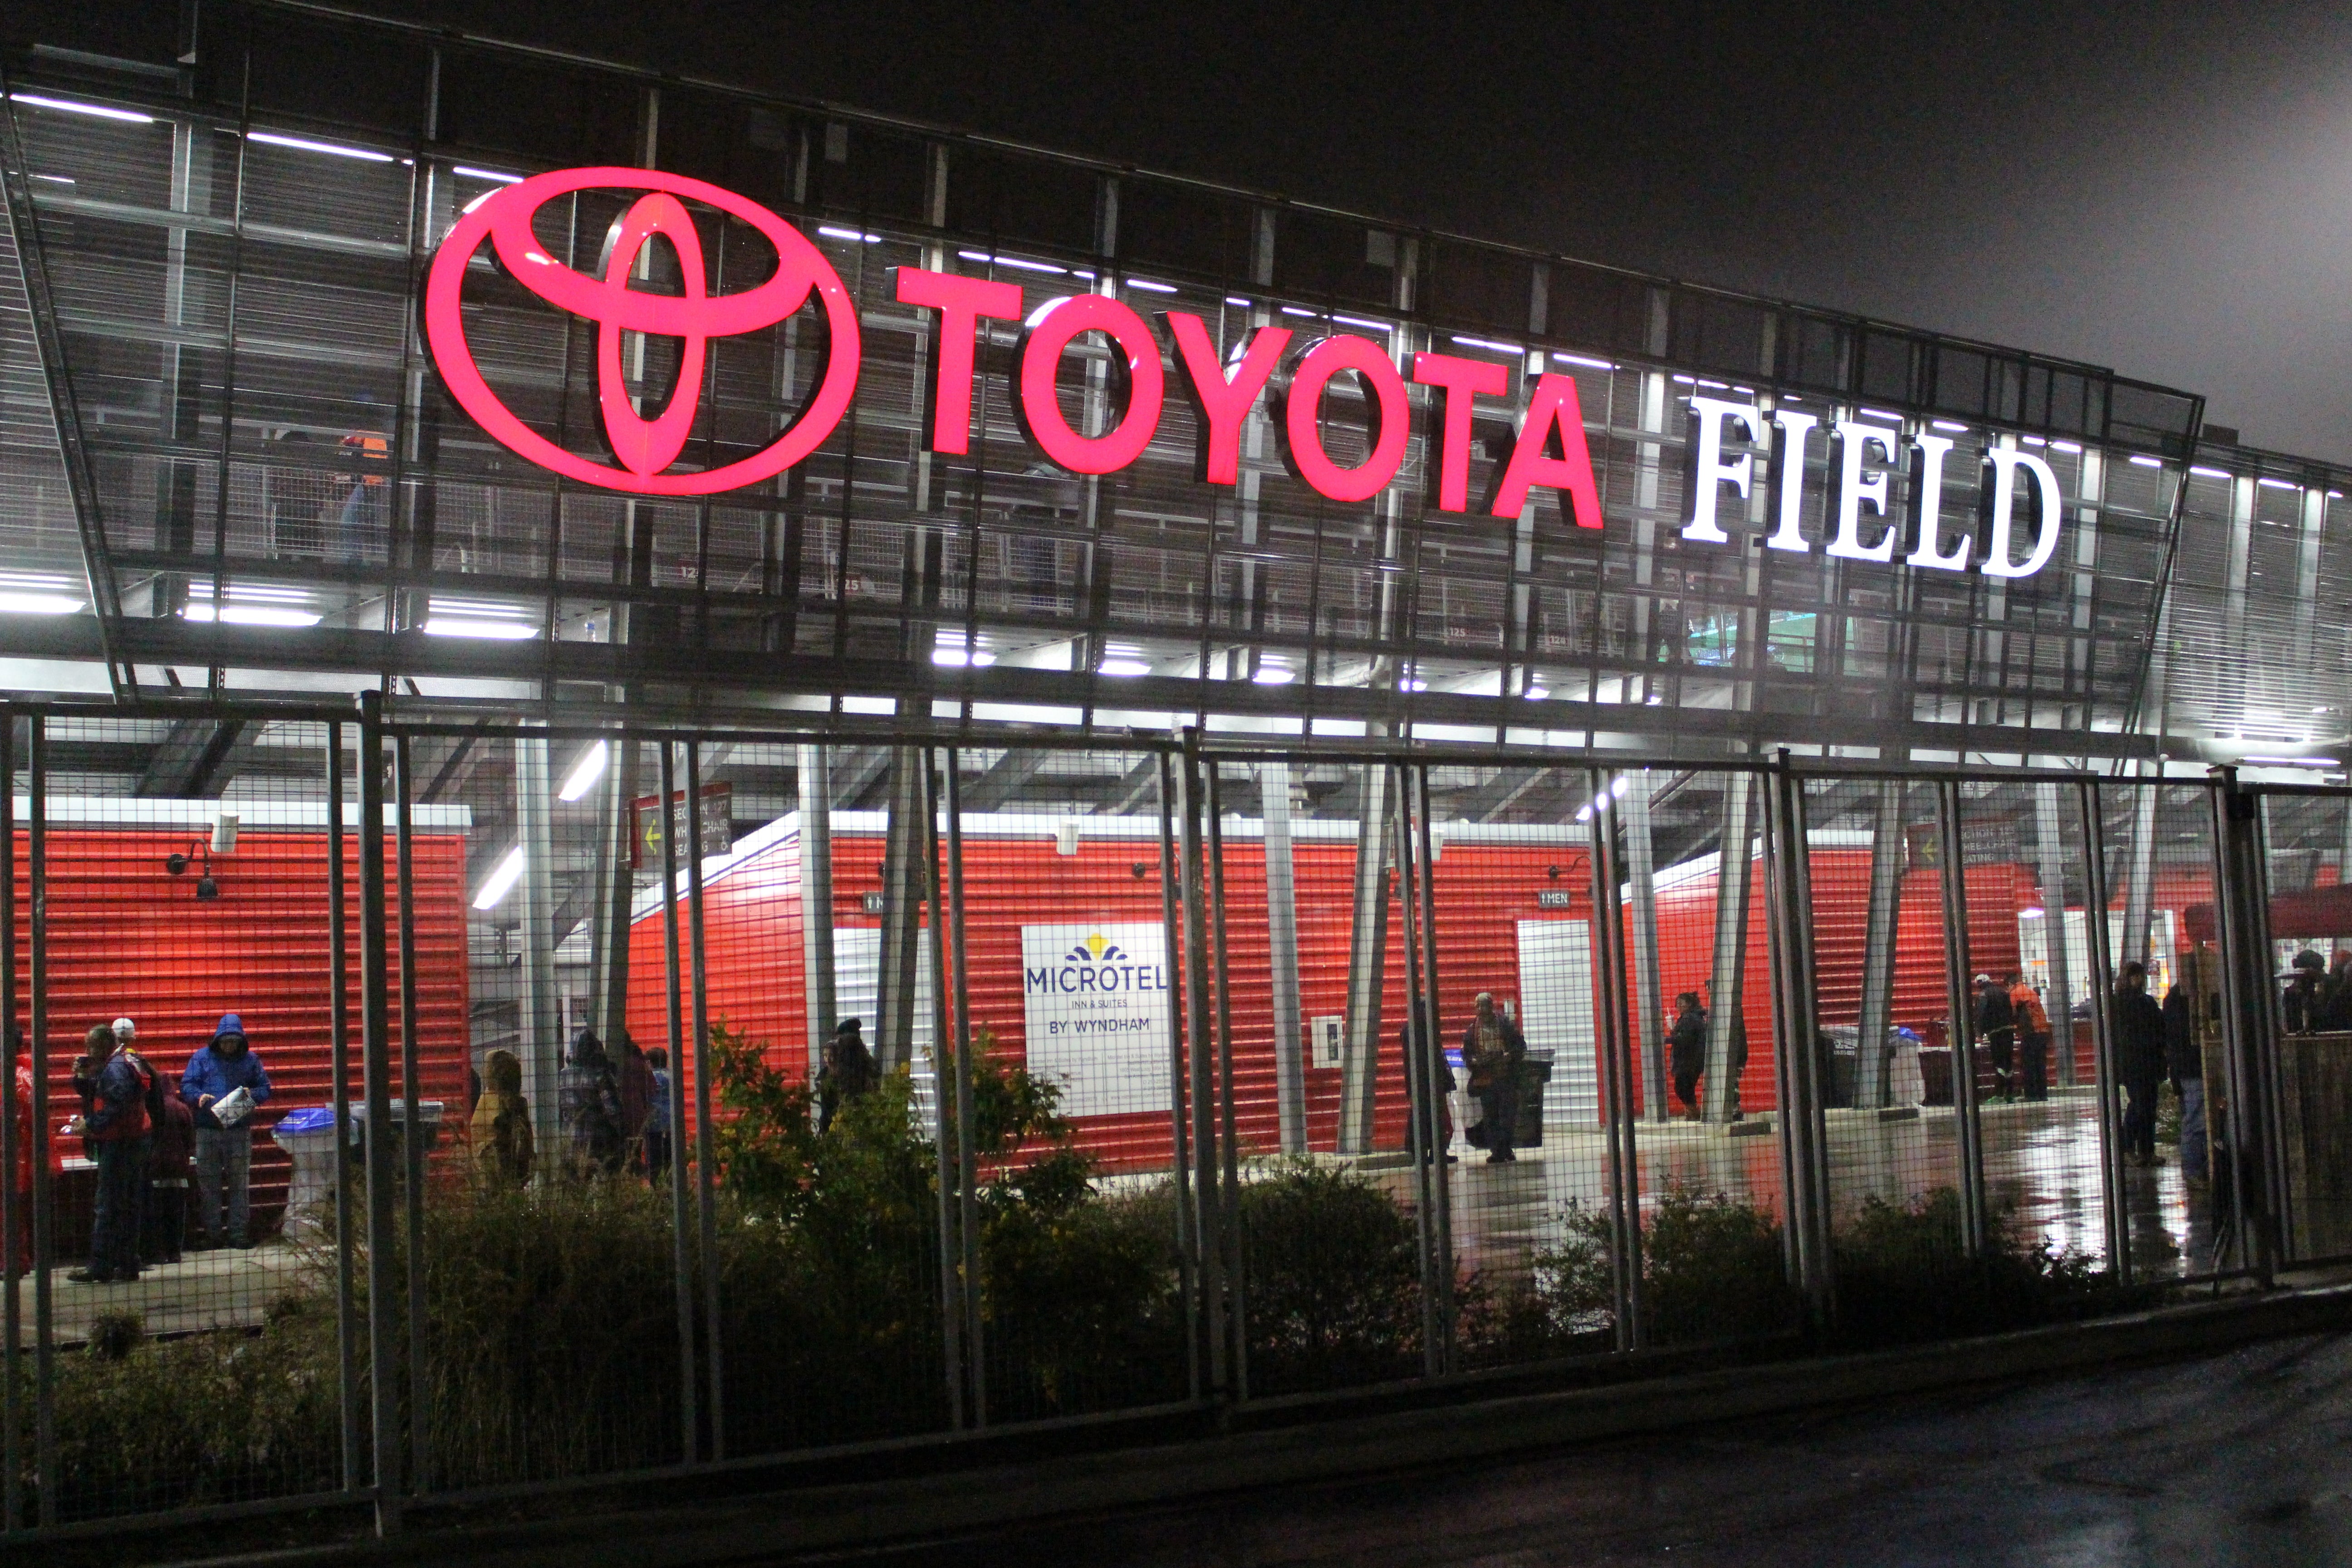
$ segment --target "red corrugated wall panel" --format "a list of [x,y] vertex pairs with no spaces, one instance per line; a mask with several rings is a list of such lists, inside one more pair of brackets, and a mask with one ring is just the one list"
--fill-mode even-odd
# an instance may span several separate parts
[[[188,846],[185,832],[53,828],[47,836],[48,946],[47,1034],[52,1098],[60,1122],[75,1105],[69,1073],[87,1028],[125,1014],[136,1019],[142,1054],[175,1079],[225,1012],[237,1012],[272,1078],[273,1100],[255,1119],[263,1127],[291,1109],[330,1103],[331,1005],[328,840],[325,831],[246,830],[234,854],[213,858],[219,899],[195,900],[195,875],[168,876],[163,858]],[[464,841],[459,835],[421,832],[413,837],[422,1097],[446,1102],[445,1144],[462,1133],[470,1038]],[[358,844],[346,838],[348,1017],[354,1098],[360,1064],[361,994]],[[267,1137],[256,1140],[252,1192],[257,1211],[282,1209],[289,1160]],[[398,1047],[398,949],[391,952],[394,1045]],[[29,969],[29,931],[19,925],[19,962]],[[29,836],[17,834],[20,876],[27,862]]]

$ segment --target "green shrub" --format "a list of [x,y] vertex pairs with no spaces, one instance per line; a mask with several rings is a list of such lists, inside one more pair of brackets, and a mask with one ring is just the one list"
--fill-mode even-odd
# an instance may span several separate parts
[[1968,1258],[1961,1242],[1959,1194],[1952,1188],[1939,1188],[1900,1205],[1870,1196],[1832,1238],[1838,1299],[1837,1338],[1841,1343],[1858,1348],[1991,1333],[2128,1309],[2156,1299],[2148,1289],[2124,1290],[2087,1255],[2021,1239],[2012,1210],[1992,1214],[1983,1257]]
[[[1702,1194],[1678,1184],[1668,1188],[1646,1219],[1642,1238],[1642,1277],[1651,1341],[1664,1345],[1762,1336],[1788,1331],[1801,1321],[1801,1304],[1787,1284],[1780,1226],[1769,1211],[1719,1193]],[[1607,1212],[1570,1202],[1561,1213],[1562,1242],[1534,1253],[1531,1296],[1536,1343],[1574,1341],[1613,1327],[1615,1293],[1612,1255],[1612,1221]]]
[[1423,1337],[1415,1221],[1388,1194],[1354,1173],[1299,1161],[1283,1163],[1242,1184],[1237,1195],[1249,1374],[1253,1392],[1289,1392],[1382,1381],[1416,1373],[1422,1367]]

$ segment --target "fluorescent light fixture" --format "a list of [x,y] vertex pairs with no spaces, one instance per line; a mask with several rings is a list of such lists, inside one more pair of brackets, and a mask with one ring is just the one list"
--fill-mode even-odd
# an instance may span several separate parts
[[2296,485],[2289,481],[2264,477],[2256,480],[2260,487],[2291,490],[2300,489]]
[[36,180],[68,185],[74,185],[76,182],[72,177],[41,174],[35,174],[31,177]]
[[1155,293],[1172,295],[1179,291],[1174,286],[1136,278],[1129,278],[1125,280],[1127,288]]
[[1425,692],[1428,689],[1428,684],[1425,679],[1409,677],[1401,679],[1397,684],[1397,689],[1402,691],[1412,692]]
[[454,165],[451,172],[457,175],[509,184],[520,183],[524,176],[467,165]]
[[996,662],[996,653],[983,648],[967,648],[961,646],[936,646],[930,658],[935,665],[958,668],[985,668]]
[[960,258],[1010,268],[1055,275],[1066,275],[1067,269],[1058,265],[982,252],[959,250]]
[[1297,672],[1288,668],[1276,665],[1262,665],[1251,678],[1255,684],[1278,686],[1291,684],[1297,679]]
[[1574,820],[1579,823],[1588,822],[1591,817],[1594,808],[1591,803],[1588,802],[1578,810]]
[[439,615],[428,616],[422,629],[429,636],[465,637],[498,640],[526,640],[537,636],[539,627],[531,623],[509,620],[492,620]]
[[1523,695],[1526,700],[1538,700],[1549,697],[1549,689],[1539,684],[1529,685]]
[[2021,443],[2025,445],[2037,446],[2046,445],[2044,438],[2035,436],[2027,435],[2021,437]]
[[1456,344],[1506,353],[1517,354],[1525,353],[1523,346],[1503,342],[1451,333],[1450,341]]
[[2240,758],[2242,763],[2253,764],[2316,767],[2334,767],[2339,765],[2338,759],[2333,757],[2313,756],[2263,756],[2250,755]]
[[2162,465],[2159,459],[2145,455],[2132,454],[2127,460],[2133,465],[2151,468],[2160,468]]
[[1302,318],[1312,319],[1315,313],[1309,310],[1290,306],[1282,306],[1281,310],[1283,314]]
[[1723,390],[1730,390],[1728,384],[1702,378],[1697,381],[1696,384],[1703,388],[1710,388]]
[[1613,798],[1622,799],[1630,788],[1630,775],[1620,774],[1610,786],[1610,793]]
[[1696,384],[1695,378],[1686,375],[1675,374],[1671,377],[1673,382],[1678,384],[1695,386]]
[[294,627],[304,627],[317,626],[322,618],[320,614],[276,604],[231,604],[216,607],[214,604],[191,602],[183,611],[183,618],[189,622]]
[[567,803],[579,801],[594,786],[605,771],[609,757],[609,742],[600,740],[584,751],[559,788],[559,799]]
[[1378,331],[1387,331],[1393,329],[1391,323],[1335,314],[1330,318],[1334,322]]
[[55,616],[75,614],[83,608],[83,600],[60,595],[0,590],[0,613]]
[[1886,420],[1899,423],[1902,416],[1898,413],[1858,406],[1856,412],[1859,416]]
[[1961,423],[1941,419],[1930,420],[1931,426],[1934,429],[1964,433],[1968,427]]
[[1613,371],[1616,367],[1612,362],[1555,351],[1550,357],[1562,363],[1606,371]]
[[1150,665],[1143,660],[1129,658],[1107,658],[1097,665],[1097,674],[1109,677],[1125,678],[1146,676],[1150,673]]
[[882,237],[860,230],[844,228],[831,226],[819,226],[817,231],[823,237],[849,242],[879,243]]
[[2233,477],[2224,470],[2204,466],[2191,466],[2189,471],[2191,475],[2224,480],[2229,480]]
[[2053,451],[2078,454],[2082,451],[2081,446],[2074,442],[2060,440],[2053,440],[2049,445]]
[[1246,299],[1236,297],[1225,297],[1224,304],[1244,308],[1249,308],[1253,302]]
[[2019,909],[2018,913],[2019,919],[2040,919],[2044,917],[2044,910],[2035,905]]
[[48,109],[129,123],[151,124],[154,122],[154,117],[145,113],[107,106],[50,97],[46,95],[19,91],[9,94],[12,100]]
[[250,132],[247,140],[266,144],[379,163],[395,163],[395,156],[367,149],[266,132]]
[[484,881],[472,901],[472,907],[479,911],[492,910],[506,898],[519,880],[526,863],[522,847],[518,845],[508,853]]

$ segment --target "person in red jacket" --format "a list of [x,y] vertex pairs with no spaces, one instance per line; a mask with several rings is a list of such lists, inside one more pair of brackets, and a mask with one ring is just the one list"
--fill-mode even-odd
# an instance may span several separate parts
[[[22,1030],[12,1026],[7,1038],[8,1053],[14,1062],[14,1084],[9,1113],[14,1121],[14,1162],[9,1176],[13,1188],[11,1222],[13,1232],[7,1242],[15,1268],[22,1273],[33,1268],[32,1226],[36,1124],[33,1114],[34,1081],[31,1058]],[[47,1162],[53,1179],[62,1172],[62,1154],[56,1139],[48,1139]]]
[[[78,1064],[76,1085],[88,1109],[81,1120],[80,1134],[98,1168],[89,1262],[86,1268],[71,1271],[67,1278],[79,1283],[135,1282],[141,1272],[139,1244],[152,1127],[150,1111],[155,1072],[133,1048],[134,1029],[131,1019],[120,1018],[110,1032],[102,1026],[93,1029],[83,1061]],[[112,1049],[99,1059],[110,1042]]]
[[154,1124],[145,1209],[141,1228],[141,1256],[145,1265],[175,1264],[182,1260],[188,1201],[194,1138],[194,1116],[172,1074],[160,1072],[155,1078],[151,1113]]

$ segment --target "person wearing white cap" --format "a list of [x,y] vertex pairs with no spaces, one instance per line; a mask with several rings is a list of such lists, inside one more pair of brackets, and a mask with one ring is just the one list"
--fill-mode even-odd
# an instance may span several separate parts
[[1987,973],[1975,975],[1976,1003],[1974,1013],[1974,1029],[1977,1041],[1987,1048],[1994,1072],[1993,1099],[2014,1101],[2013,1068],[2016,1041],[2015,1012],[2009,993]]

